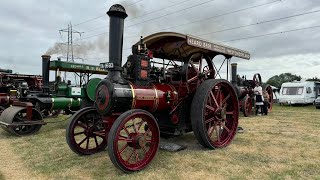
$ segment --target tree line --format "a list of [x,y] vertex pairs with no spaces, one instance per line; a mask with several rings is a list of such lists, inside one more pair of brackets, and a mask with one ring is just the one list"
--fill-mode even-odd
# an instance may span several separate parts
[[[272,77],[268,79],[266,83],[267,83],[278,88],[281,88],[282,83],[296,81],[294,80],[299,81],[303,78],[302,77],[295,74],[287,73],[281,73],[283,74],[272,76]],[[320,79],[317,77],[314,77],[306,79],[306,81],[319,81],[320,83]]]

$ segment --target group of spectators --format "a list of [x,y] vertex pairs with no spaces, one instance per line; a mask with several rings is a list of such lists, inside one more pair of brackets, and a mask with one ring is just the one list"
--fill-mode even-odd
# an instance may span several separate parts
[[256,83],[256,87],[254,88],[255,100],[256,111],[255,112],[256,115],[259,115],[259,112],[262,115],[267,115],[268,113],[268,109],[269,103],[268,98],[269,100],[269,95],[267,91],[265,90],[263,91],[261,86],[260,83]]

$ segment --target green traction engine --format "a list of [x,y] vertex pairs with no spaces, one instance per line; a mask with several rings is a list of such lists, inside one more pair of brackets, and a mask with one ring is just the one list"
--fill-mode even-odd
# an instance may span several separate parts
[[[55,117],[62,111],[66,114],[72,114],[82,108],[92,106],[95,99],[95,90],[97,85],[101,79],[99,78],[89,78],[93,74],[100,74],[105,75],[108,71],[100,69],[98,66],[76,63],[66,62],[59,60],[50,61],[51,56],[46,55],[42,55],[42,79],[43,77],[42,91],[34,91],[26,92],[27,95],[21,97],[12,103],[12,105],[1,112],[0,121],[0,125],[2,128],[10,133],[20,136],[32,134],[38,131],[46,123],[43,119],[47,117]],[[72,72],[79,76],[80,84],[76,86],[71,85],[71,81],[66,82],[61,80],[61,71],[68,72]],[[49,83],[49,78],[50,70],[55,71],[55,81]]]

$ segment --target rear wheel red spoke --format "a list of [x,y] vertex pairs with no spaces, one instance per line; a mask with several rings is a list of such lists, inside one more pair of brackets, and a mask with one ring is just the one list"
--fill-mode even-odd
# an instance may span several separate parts
[[123,148],[119,150],[120,155],[128,146],[128,144],[126,144],[122,147]]
[[230,131],[230,129],[224,124],[222,125],[225,130],[229,133]]
[[198,90],[193,97],[194,99],[191,106],[191,117],[192,127],[195,135],[200,144],[206,147],[213,148],[219,148],[224,147],[230,144],[235,135],[238,124],[238,116],[239,110],[238,99],[233,87],[229,81],[219,79],[214,79],[212,80],[208,80],[201,84]]
[[219,105],[212,91],[210,91],[210,95],[212,99],[213,99],[216,106],[218,107]]

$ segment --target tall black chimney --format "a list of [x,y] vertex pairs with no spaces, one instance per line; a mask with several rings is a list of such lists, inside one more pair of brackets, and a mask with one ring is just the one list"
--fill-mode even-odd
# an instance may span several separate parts
[[110,18],[109,33],[109,63],[113,63],[113,68],[108,69],[108,78],[112,81],[122,81],[121,71],[122,61],[123,40],[124,24],[124,20],[127,16],[126,12],[124,8],[124,7],[119,4],[114,4],[116,5],[111,6],[108,12],[107,13]]
[[237,84],[237,63],[232,63],[231,66],[231,82],[235,87]]
[[43,85],[42,90],[43,88],[43,93],[49,93],[49,70],[50,60],[51,56],[49,55],[44,55],[40,56],[42,57],[42,77]]

